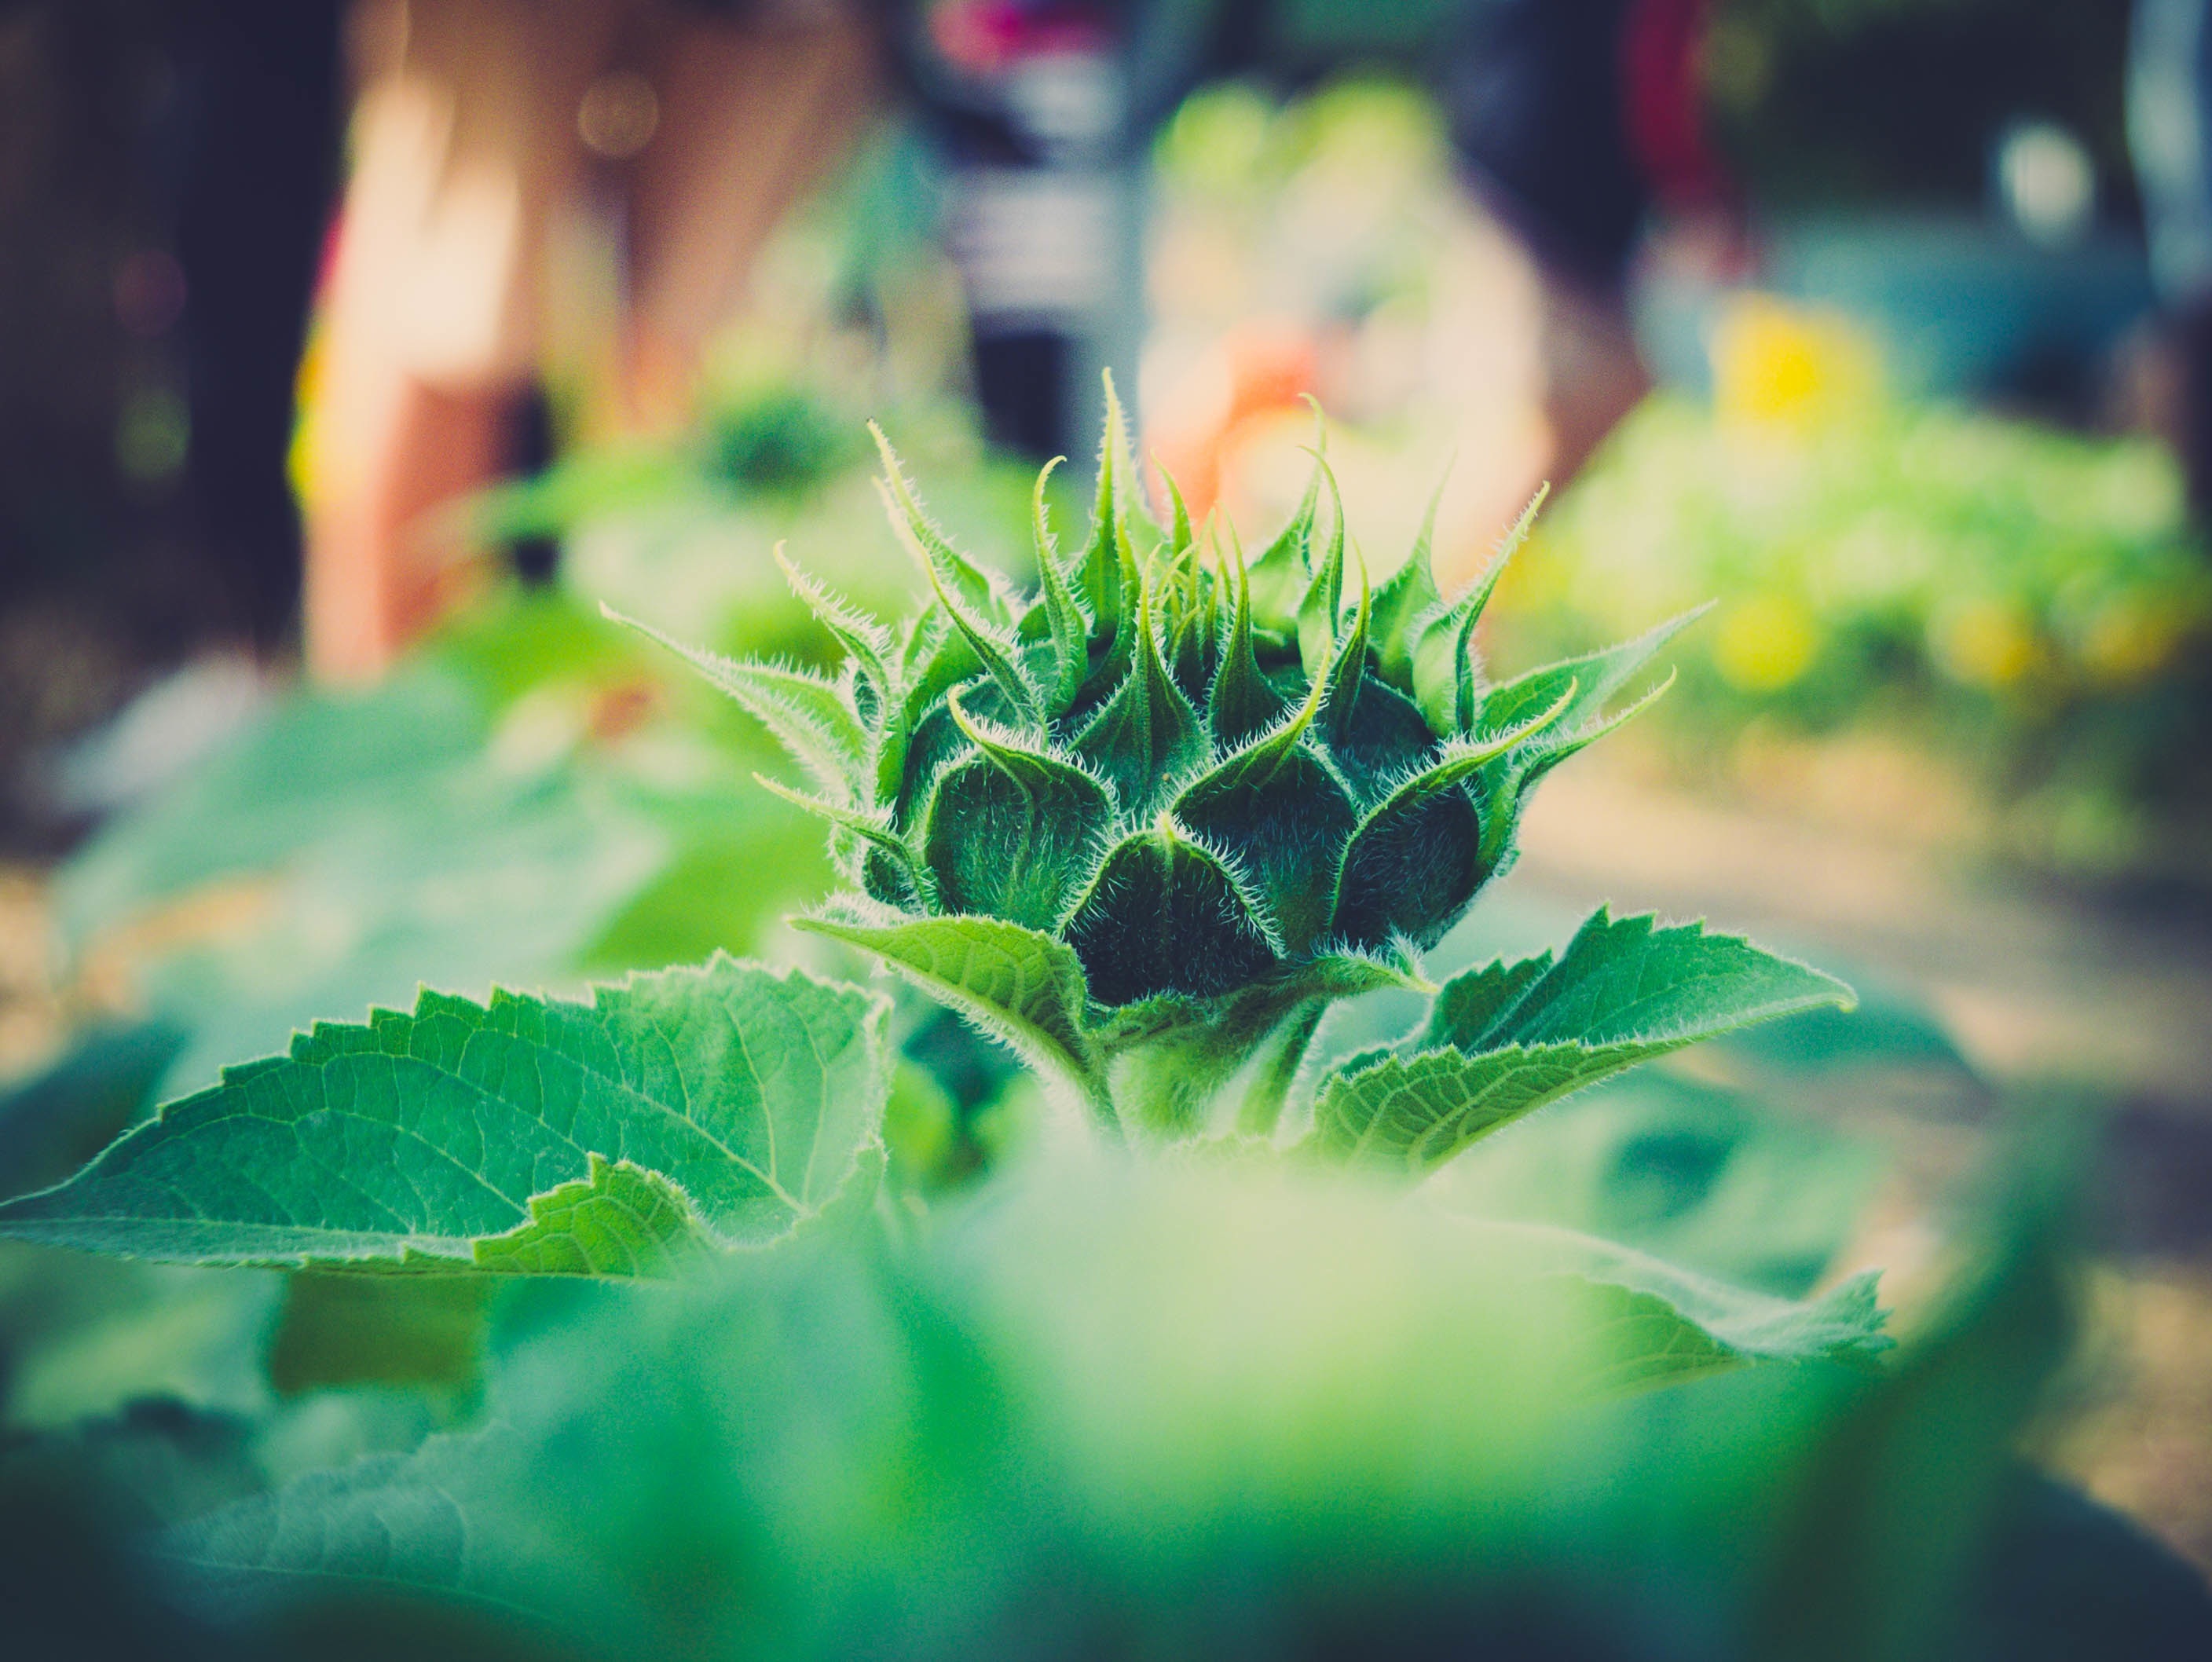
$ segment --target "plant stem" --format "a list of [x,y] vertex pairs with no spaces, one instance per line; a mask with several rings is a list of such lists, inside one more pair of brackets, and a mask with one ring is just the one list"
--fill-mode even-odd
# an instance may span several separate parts
[[1252,1087],[1239,1112],[1238,1131],[1250,1137],[1267,1138],[1274,1133],[1291,1089],[1329,1001],[1316,998],[1298,1006],[1271,1036],[1261,1055]]

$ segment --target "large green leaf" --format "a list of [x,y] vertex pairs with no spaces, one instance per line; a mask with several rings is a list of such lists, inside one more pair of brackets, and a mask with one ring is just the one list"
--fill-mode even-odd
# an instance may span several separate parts
[[1854,996],[1844,984],[1803,964],[1765,952],[1740,937],[1707,934],[1700,924],[1658,928],[1649,914],[1615,920],[1602,907],[1587,921],[1555,964],[1548,957],[1470,971],[1446,985],[1410,1056],[1391,1055],[1329,1081],[1318,1101],[1309,1148],[1317,1155],[1428,1172],[1470,1143],[1541,1106],[1641,1061],[1754,1023],[1826,1005],[1850,1006]]
[[295,1039],[290,1054],[228,1070],[221,1084],[170,1105],[65,1184],[0,1207],[0,1234],[130,1256],[187,1261],[648,1274],[700,1240],[730,1247],[766,1245],[788,1234],[837,1196],[875,1139],[888,1087],[880,998],[720,957],[703,968],[671,970],[597,990],[588,1005],[496,991],[488,1006],[425,990],[412,1014],[376,1010],[366,1026],[326,1024]]
[[846,942],[880,958],[897,972],[1007,1045],[1048,1077],[1076,1086],[1093,1108],[1111,1113],[1103,1102],[1094,1047],[1083,1022],[1089,995],[1081,965],[1073,949],[1048,934],[994,918],[969,915],[873,920],[857,915],[828,914],[793,920],[795,927]]

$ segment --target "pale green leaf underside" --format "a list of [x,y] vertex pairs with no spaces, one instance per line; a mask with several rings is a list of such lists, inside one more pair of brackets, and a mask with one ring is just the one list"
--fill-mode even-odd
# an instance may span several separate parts
[[1547,1225],[1485,1222],[1469,1226],[1483,1259],[1549,1274],[1562,1291],[1587,1301],[1587,1316],[1595,1325],[1599,1374],[1589,1382],[1601,1393],[1674,1381],[1753,1362],[1829,1361],[1862,1367],[1892,1347],[1872,1271],[1851,1277],[1816,1298],[1796,1301],[1735,1287],[1674,1266],[1619,1244]]
[[0,1206],[0,1235],[174,1262],[646,1274],[700,1240],[731,1248],[773,1243],[836,1198],[876,1137],[887,1087],[881,1000],[862,992],[718,957],[705,967],[668,970],[596,990],[589,1004],[495,991],[488,1006],[426,990],[411,1014],[376,1010],[367,1025],[323,1024],[295,1040],[290,1054],[228,1070],[221,1084],[172,1104],[63,1186]]

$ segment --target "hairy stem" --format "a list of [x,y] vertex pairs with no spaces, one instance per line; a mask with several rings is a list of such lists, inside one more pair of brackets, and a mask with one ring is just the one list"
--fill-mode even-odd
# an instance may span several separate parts
[[1315,999],[1298,1006],[1271,1035],[1260,1053],[1259,1065],[1249,1091],[1239,1110],[1237,1130],[1245,1136],[1263,1139],[1273,1135],[1290,1090],[1328,1006],[1328,1000]]

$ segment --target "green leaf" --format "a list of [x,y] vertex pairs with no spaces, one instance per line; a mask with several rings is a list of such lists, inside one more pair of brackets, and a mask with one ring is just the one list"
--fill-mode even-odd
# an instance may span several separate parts
[[475,1255],[480,1268],[518,1273],[577,1275],[629,1278],[668,1278],[712,1248],[715,1238],[694,1210],[689,1197],[662,1175],[627,1160],[611,1162],[594,1153],[586,1176],[530,1198],[529,1221],[505,1234],[477,1243]]
[[1854,992],[1840,980],[1799,961],[1764,950],[1740,936],[1708,933],[1701,922],[1661,927],[1651,913],[1615,919],[1602,907],[1586,920],[1559,958],[1489,1027],[1485,1044],[1538,1043],[1571,1039],[1586,1044],[1691,1042],[1825,1005],[1849,1010],[1857,1002]]
[[1394,1056],[1328,1081],[1316,1106],[1310,1148],[1325,1158],[1378,1164],[1418,1174],[1435,1169],[1470,1143],[1539,1107],[1637,1063],[1746,1026],[1824,1005],[1850,1006],[1855,997],[1844,983],[1807,966],[1764,951],[1740,937],[1707,934],[1700,924],[1657,929],[1649,914],[1615,920],[1602,908],[1586,922],[1558,961],[1530,975],[1528,964],[1480,971],[1453,1001],[1456,1015],[1430,1019],[1416,1042],[1425,1043],[1460,1020],[1486,1048],[1473,1053],[1455,1048],[1429,1049],[1410,1057]]
[[741,663],[707,650],[684,646],[641,622],[605,607],[604,615],[679,654],[714,685],[763,722],[792,756],[815,776],[824,789],[839,797],[865,797],[866,775],[864,762],[871,747],[856,711],[836,686],[804,670],[762,663]]
[[1073,949],[1042,931],[994,918],[963,915],[878,922],[855,914],[814,916],[793,920],[793,927],[845,942],[882,959],[896,971],[1011,1047],[1042,1073],[1078,1085],[1093,1107],[1103,1107],[1096,1080],[1096,1058],[1082,1019],[1089,997],[1081,962]]
[[[290,1054],[228,1070],[221,1084],[172,1104],[63,1186],[0,1206],[0,1234],[130,1256],[201,1263],[511,1270],[556,1260],[555,1216],[592,1216],[604,1237],[612,1196],[636,1209],[647,1198],[639,1180],[594,1164],[628,1162],[689,1198],[699,1233],[724,1247],[766,1246],[787,1234],[838,1195],[874,1138],[888,1087],[879,998],[719,956],[704,968],[671,970],[596,989],[588,1004],[495,991],[488,1006],[425,990],[412,1014],[377,1010],[366,1026],[325,1024],[295,1039]],[[568,1261],[600,1263],[579,1243]]]
[[1559,1281],[1577,1289],[1600,1337],[1602,1365],[1588,1385],[1602,1395],[1672,1382],[1759,1362],[1828,1361],[1864,1368],[1893,1346],[1877,1298],[1877,1271],[1852,1276],[1814,1300],[1793,1301],[1739,1288],[1671,1265],[1629,1247],[1550,1226],[1486,1222],[1471,1226],[1486,1259],[1516,1255],[1526,1267],[1550,1266]]
[[186,1041],[187,1034],[163,1021],[134,1023],[101,1022],[78,1034],[69,1051],[40,1072],[0,1092],[0,1200],[60,1181],[96,1153],[157,1101],[161,1080]]
[[1114,816],[1109,788],[1069,760],[1043,753],[976,724],[963,709],[955,693],[949,704],[954,720],[980,753],[951,766],[939,779],[926,810],[921,840],[923,858],[935,878],[938,901],[945,911],[998,916],[1034,929],[1048,929],[1060,920],[1073,887],[1088,869]]
[[1649,1058],[1678,1047],[1687,1040],[1650,1046],[1620,1045],[1594,1047],[1571,1041],[1529,1047],[1513,1046],[1470,1057],[1452,1049],[1430,1052],[1409,1058],[1391,1055],[1354,1072],[1335,1074],[1324,1084],[1316,1107],[1314,1128],[1303,1147],[1317,1157],[1425,1175],[1448,1162],[1469,1144],[1537,1108]]
[[1092,995],[1106,1005],[1119,1005],[1169,992],[1206,998],[1230,992],[1265,974],[1276,962],[1280,939],[1273,937],[1262,907],[1231,864],[1163,812],[1147,830],[1127,836],[1105,856],[1069,918],[1065,933],[1088,967]]
[[1416,1052],[1449,1046],[1469,1053],[1501,1046],[1504,1041],[1497,1032],[1532,984],[1554,964],[1554,955],[1548,949],[1539,955],[1508,965],[1502,960],[1462,972],[1444,984],[1434,1000],[1425,1022],[1407,1046]]
[[[1752,1098],[1656,1066],[1632,1071],[1551,1107],[1440,1174],[1430,1198],[1455,1211],[1487,1219],[1549,1224],[1604,1238],[1740,1287],[1801,1299],[1816,1287],[1856,1234],[1879,1166],[1873,1146],[1807,1116],[1778,1115]],[[1821,1021],[1822,1010],[1760,1031],[1786,1030]]]

